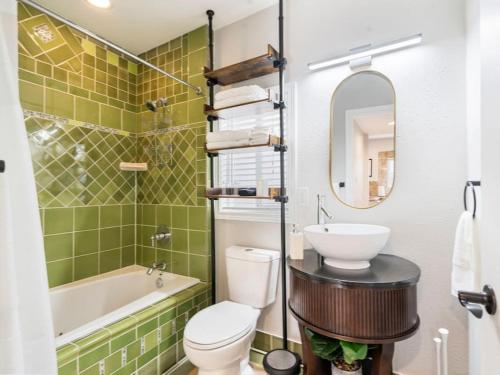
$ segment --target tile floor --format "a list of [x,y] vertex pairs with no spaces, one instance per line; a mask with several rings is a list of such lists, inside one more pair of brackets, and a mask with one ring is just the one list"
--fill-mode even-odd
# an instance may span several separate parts
[[[256,366],[252,366],[254,371],[254,375],[266,375],[266,372],[261,368]],[[198,370],[197,369],[193,369],[188,375],[196,375],[198,374]]]

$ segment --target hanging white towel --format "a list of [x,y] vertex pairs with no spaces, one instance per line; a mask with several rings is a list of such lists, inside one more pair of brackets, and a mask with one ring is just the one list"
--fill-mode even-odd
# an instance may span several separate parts
[[470,212],[465,211],[461,215],[456,229],[455,240],[452,264],[451,287],[451,292],[456,297],[459,290],[473,291],[475,288],[475,261],[474,226],[473,218]]

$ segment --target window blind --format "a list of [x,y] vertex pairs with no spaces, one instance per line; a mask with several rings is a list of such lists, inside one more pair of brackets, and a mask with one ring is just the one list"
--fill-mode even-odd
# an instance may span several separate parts
[[[270,146],[261,148],[246,149],[236,152],[218,154],[218,186],[225,187],[256,187],[259,181],[266,187],[280,187],[280,153],[275,151]],[[247,109],[232,114],[231,118],[219,119],[218,130],[237,130],[255,128],[269,130],[271,134],[279,135],[279,111],[270,107],[265,110],[261,110],[257,113],[249,113]],[[220,199],[218,205],[219,214],[231,214],[273,217],[279,215],[280,204],[272,200],[256,199]],[[288,117],[289,107],[284,111],[285,135],[285,140],[288,144]],[[288,151],[285,155],[285,186],[288,186],[288,175],[289,155]]]

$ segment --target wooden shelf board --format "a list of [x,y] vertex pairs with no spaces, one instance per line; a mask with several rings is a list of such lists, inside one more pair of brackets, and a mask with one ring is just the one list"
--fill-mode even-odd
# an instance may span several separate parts
[[220,118],[227,118],[234,114],[240,114],[240,111],[243,110],[248,109],[249,111],[253,109],[257,112],[258,111],[265,108],[266,109],[274,108],[274,102],[270,99],[270,95],[268,92],[268,97],[264,99],[242,103],[240,104],[225,107],[217,108],[213,108],[206,104],[205,103],[204,112],[207,116],[208,115],[216,116]]
[[227,198],[232,199],[254,199],[269,200],[273,200],[274,198],[275,197],[265,196],[248,196],[228,195],[213,195],[205,194],[206,198],[213,199]]
[[268,52],[265,54],[248,60],[231,65],[215,70],[211,70],[205,67],[205,78],[216,80],[219,85],[224,86],[248,80],[273,73],[278,72],[278,68],[274,66],[274,61],[278,60],[279,58],[278,52],[270,45],[268,45]]
[[212,154],[221,152],[238,151],[242,152],[245,149],[250,149],[267,147],[271,147],[274,145],[280,144],[280,137],[272,135],[270,135],[269,140],[267,143],[254,145],[242,146],[233,147],[229,148],[213,149],[208,150],[205,143],[205,151],[208,153],[212,153]]

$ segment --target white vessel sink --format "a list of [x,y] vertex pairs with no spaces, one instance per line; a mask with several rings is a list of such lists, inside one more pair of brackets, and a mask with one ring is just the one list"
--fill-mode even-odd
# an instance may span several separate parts
[[369,261],[375,257],[385,246],[390,236],[390,229],[384,226],[361,224],[340,224],[313,225],[308,226],[303,230],[307,239],[318,253],[325,257],[325,263],[330,266],[346,269],[362,269],[370,267]]

